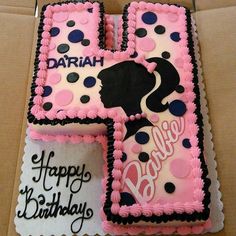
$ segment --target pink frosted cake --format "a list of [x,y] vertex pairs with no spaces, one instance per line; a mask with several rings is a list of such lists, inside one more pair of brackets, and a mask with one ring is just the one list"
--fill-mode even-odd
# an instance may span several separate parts
[[31,138],[47,141],[71,141],[75,143],[80,140],[91,142],[95,139],[101,142],[104,148],[104,171],[102,205],[101,214],[104,232],[117,234],[160,233],[170,234],[176,232],[180,234],[201,233],[210,226],[209,215],[210,194],[208,190],[210,182],[207,177],[208,171],[204,160],[203,143],[203,126],[200,105],[197,71],[191,28],[191,17],[188,9],[173,5],[133,2],[125,7],[123,15],[118,24],[117,43],[115,43],[113,19],[104,13],[103,5],[96,2],[70,3],[49,4],[43,8],[38,34],[38,41],[28,117]]

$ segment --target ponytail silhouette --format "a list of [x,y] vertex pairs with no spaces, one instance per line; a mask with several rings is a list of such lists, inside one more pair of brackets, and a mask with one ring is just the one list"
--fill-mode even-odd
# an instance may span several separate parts
[[146,61],[151,62],[155,62],[157,65],[155,69],[155,71],[159,73],[161,78],[161,82],[159,87],[147,97],[146,102],[147,108],[154,112],[162,112],[168,109],[168,103],[164,104],[162,104],[162,100],[173,92],[178,84],[180,80],[179,75],[177,71],[173,65],[168,61],[162,58],[151,58]]

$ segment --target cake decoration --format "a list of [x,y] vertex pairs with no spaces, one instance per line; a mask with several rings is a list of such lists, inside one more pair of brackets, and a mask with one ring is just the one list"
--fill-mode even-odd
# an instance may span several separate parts
[[[31,97],[29,105],[28,121],[32,138],[48,141],[56,139],[65,141],[80,135],[107,135],[107,151],[103,154],[105,162],[103,188],[104,192],[102,213],[103,227],[107,233],[119,232],[120,234],[128,232],[156,232],[158,227],[164,228],[162,232],[186,234],[194,231],[192,225],[204,228],[208,221],[210,196],[208,189],[210,183],[203,153],[203,131],[199,97],[197,71],[192,38],[190,12],[185,8],[172,5],[133,2],[124,8],[121,27],[117,32],[122,32],[122,41],[118,50],[112,48],[112,20],[105,16],[102,3],[85,2],[81,3],[64,3],[45,6],[42,12]],[[178,223],[173,226],[173,221]]]

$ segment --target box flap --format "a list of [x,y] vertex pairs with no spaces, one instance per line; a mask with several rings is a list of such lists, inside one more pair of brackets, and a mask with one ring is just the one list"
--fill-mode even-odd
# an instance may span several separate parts
[[21,7],[5,6],[0,5],[0,13],[9,13],[13,14],[26,15],[34,15],[34,8]]
[[22,0],[18,1],[20,0],[0,0],[0,6],[8,6],[19,7],[34,8],[35,6],[35,2],[37,1]]
[[[8,14],[0,14],[0,25],[3,30],[0,36],[0,53],[1,57],[0,78],[2,78],[0,85],[0,102],[2,110],[0,114],[0,143],[2,166],[0,174],[0,182],[1,190],[0,201],[5,203],[0,206],[0,231],[2,235],[6,235],[12,236],[16,235],[14,223],[15,209],[18,192],[19,179],[23,153],[26,123],[26,112],[23,107],[27,108],[28,97],[26,99],[26,91],[29,92],[33,63],[34,58],[31,59],[30,72],[28,72],[35,19],[31,16],[19,16],[12,14],[10,18]],[[236,33],[235,27],[236,17],[236,7],[229,7],[229,8],[201,11],[195,14],[197,21],[199,36],[202,52],[203,67],[210,112],[211,121],[213,128],[215,147],[219,166],[218,170],[221,183],[225,207],[226,219],[224,231],[213,235],[236,235],[236,227],[234,223],[234,195],[236,195],[236,188],[230,184],[235,183],[234,167],[236,166],[235,158],[236,154],[233,141],[236,134],[236,128],[234,124],[236,109],[233,103],[236,99],[235,63],[236,47],[235,43]],[[122,8],[124,1],[117,2],[105,0],[105,5],[108,12],[119,13]],[[11,216],[7,235],[8,221],[10,205],[14,180],[14,175],[16,178],[11,209]],[[17,168],[15,172],[18,149],[19,147],[19,154]],[[187,8],[192,3],[186,0]],[[4,81],[4,78],[15,78],[11,80]],[[215,23],[220,20],[222,27]],[[11,47],[11,53],[6,47]],[[118,5],[113,8],[113,3]],[[42,1],[39,1],[39,5],[42,5]],[[9,43],[3,43],[7,39]],[[21,131],[22,122],[23,123],[22,134]],[[205,1],[203,0],[197,0],[196,2]],[[4,1],[0,0],[0,5]],[[198,9],[207,9],[201,7]],[[10,3],[15,2],[11,0]]]
[[9,217],[9,211],[11,203],[12,192],[16,170],[16,165],[19,147],[22,124],[24,107],[26,99],[26,89],[28,82],[28,71],[30,59],[32,43],[32,38],[35,18],[33,16],[10,14],[0,13],[0,26],[1,30],[0,39],[0,57],[1,59],[0,74],[1,81],[0,86],[0,102],[1,106],[0,119],[0,140],[1,160],[0,183],[1,189],[0,202],[5,204],[0,204],[0,229],[1,235],[6,235]]
[[227,7],[232,6],[236,6],[236,0],[229,0],[225,1],[219,0],[210,0],[212,1],[206,0],[195,0],[195,4],[196,8],[197,11],[202,10],[212,9],[219,8]]
[[[129,3],[133,1],[131,0],[121,0],[117,1],[113,0],[104,0],[102,1],[104,4],[106,13],[111,14],[121,14],[123,11],[124,6]],[[189,8],[189,9],[193,10],[194,6],[192,0],[159,0],[158,2],[162,3],[166,3],[179,4]],[[39,13],[41,10],[43,5],[50,3],[59,2],[63,2],[60,0],[40,0],[38,1],[38,5]],[[154,0],[149,0],[149,2],[153,2],[154,3],[158,1]]]

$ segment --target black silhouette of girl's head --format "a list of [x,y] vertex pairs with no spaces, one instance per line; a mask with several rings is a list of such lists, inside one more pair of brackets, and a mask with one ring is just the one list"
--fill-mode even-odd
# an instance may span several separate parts
[[[156,78],[154,73],[149,73],[143,65],[135,63],[134,61],[124,61],[101,71],[98,75],[98,77],[101,81],[102,85],[100,92],[102,102],[106,108],[117,107],[122,107],[125,112],[128,116],[137,114],[142,112],[140,103],[143,97],[151,91],[154,87],[156,83]],[[157,65],[155,71],[159,73],[161,78],[161,83],[159,87],[155,90],[147,97],[146,102],[147,108],[154,112],[162,112],[168,109],[168,103],[162,105],[162,100],[173,92],[179,83],[179,75],[177,71],[173,65],[168,61],[162,58],[156,58],[151,58],[146,61],[151,62],[155,62]]]

